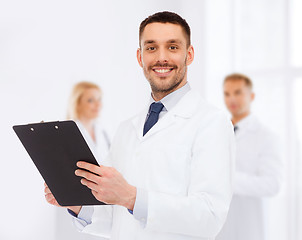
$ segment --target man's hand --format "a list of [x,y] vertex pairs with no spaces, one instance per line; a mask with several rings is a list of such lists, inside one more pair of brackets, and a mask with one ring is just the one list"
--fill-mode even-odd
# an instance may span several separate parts
[[[57,201],[47,185],[46,184],[45,182],[44,185],[45,189],[44,190],[45,194],[45,198],[48,203],[58,207],[62,207],[63,206],[59,205]],[[65,207],[67,208],[74,212],[77,216],[78,215],[82,207],[80,206],[67,206],[69,207]]]
[[78,161],[77,166],[82,169],[79,169],[75,171],[76,176],[84,177],[81,179],[81,183],[91,189],[92,193],[95,197],[98,200],[105,203],[110,204],[120,205],[125,207],[130,210],[133,210],[136,198],[136,187],[129,184],[127,182],[124,178],[115,168],[102,166],[98,166],[88,163],[82,161]]

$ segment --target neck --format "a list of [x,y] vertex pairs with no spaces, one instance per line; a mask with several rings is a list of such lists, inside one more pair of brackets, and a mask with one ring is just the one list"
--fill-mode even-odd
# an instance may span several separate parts
[[93,130],[94,125],[95,121],[94,119],[89,119],[81,117],[80,116],[79,120],[83,125],[88,132],[91,132],[89,131]]
[[241,114],[235,115],[232,116],[232,120],[231,120],[233,124],[234,125],[235,125],[240,121],[246,117],[250,114],[250,111],[248,111],[246,112]]
[[152,96],[153,98],[156,102],[159,101],[171,93],[179,89],[184,86],[187,82],[187,81],[185,78],[177,87],[169,91],[152,91]]

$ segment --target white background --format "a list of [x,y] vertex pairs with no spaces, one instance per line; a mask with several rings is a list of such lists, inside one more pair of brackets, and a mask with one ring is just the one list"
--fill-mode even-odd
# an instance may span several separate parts
[[195,0],[151,0],[113,1],[91,0],[56,0],[50,1],[26,0],[0,0],[0,154],[1,164],[0,181],[1,197],[0,240],[35,239],[51,240],[58,239],[93,239],[73,231],[68,217],[64,212],[48,205],[44,199],[43,181],[12,129],[13,125],[40,121],[65,120],[67,101],[72,85],[81,80],[94,81],[102,87],[104,94],[104,106],[101,121],[112,137],[120,121],[128,118],[144,106],[149,97],[150,89],[136,60],[136,50],[138,46],[138,28],[141,21],[154,12],[168,10],[177,12],[187,20],[192,29],[192,42],[195,48],[195,61],[189,68],[189,81],[192,87],[196,89],[210,102],[224,109],[222,93],[222,83],[224,75],[237,71],[248,75],[254,80],[256,97],[252,112],[280,136],[283,143],[283,155],[285,163],[283,190],[277,197],[269,200],[267,222],[269,233],[269,240],[295,240],[302,239],[301,231],[298,226],[302,223],[301,191],[302,187],[299,135],[302,136],[301,124],[302,118],[301,102],[302,88],[302,40],[301,27],[302,5],[300,0]]

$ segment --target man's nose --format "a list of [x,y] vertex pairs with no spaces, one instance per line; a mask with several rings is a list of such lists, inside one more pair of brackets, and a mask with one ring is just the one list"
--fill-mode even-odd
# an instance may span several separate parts
[[232,104],[237,102],[237,100],[235,96],[233,95],[232,94],[229,98],[230,103],[232,103]]
[[167,51],[165,50],[167,49],[160,48],[158,52],[157,61],[160,62],[168,62],[169,60],[169,56],[167,55],[169,55]]

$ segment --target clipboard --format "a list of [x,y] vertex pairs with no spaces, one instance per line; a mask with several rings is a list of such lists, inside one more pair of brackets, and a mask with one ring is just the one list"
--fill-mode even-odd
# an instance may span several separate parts
[[75,170],[79,168],[75,164],[81,160],[97,165],[99,165],[76,124],[74,121],[59,121],[55,122],[47,122],[13,126],[13,129],[22,143],[41,175],[53,194],[57,201],[62,206],[102,205],[106,204],[99,201],[92,194],[90,189],[80,183],[81,178],[75,175]]

